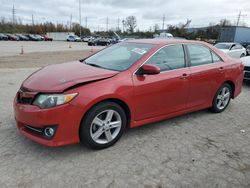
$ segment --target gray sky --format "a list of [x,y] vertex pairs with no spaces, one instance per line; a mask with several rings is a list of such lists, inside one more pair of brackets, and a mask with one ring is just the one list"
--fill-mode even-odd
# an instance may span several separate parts
[[[85,18],[88,17],[88,26],[92,31],[97,30],[99,25],[100,30],[106,30],[106,18],[109,17],[109,28],[118,28],[118,16],[120,21],[126,17],[132,15],[136,16],[138,23],[139,30],[146,30],[158,23],[161,28],[162,26],[162,20],[164,13],[166,18],[165,24],[177,24],[181,22],[185,22],[187,18],[192,19],[191,27],[207,26],[210,22],[214,23],[218,23],[220,19],[226,18],[235,23],[240,10],[244,16],[241,17],[241,21],[244,22],[250,26],[250,0],[188,0],[119,0],[81,0],[82,4],[82,25],[85,26]],[[16,17],[21,19],[24,23],[31,23],[32,13],[36,23],[41,22],[51,21],[55,23],[61,23],[65,24],[69,23],[71,12],[73,18],[73,22],[79,22],[79,0],[4,0],[0,0],[0,17],[4,17],[8,20],[12,20],[12,8],[14,3],[16,11]],[[121,22],[119,27],[122,27]]]

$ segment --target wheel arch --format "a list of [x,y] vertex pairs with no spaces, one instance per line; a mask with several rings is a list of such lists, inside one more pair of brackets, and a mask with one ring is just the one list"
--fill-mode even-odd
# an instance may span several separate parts
[[81,122],[82,124],[82,122],[86,116],[89,111],[95,106],[101,103],[106,102],[113,102],[121,106],[124,111],[126,115],[127,120],[127,124],[126,127],[129,128],[130,126],[131,121],[132,117],[131,113],[131,109],[127,103],[123,100],[118,98],[105,98],[107,99],[102,99],[90,105],[87,109],[83,115]]
[[232,92],[232,99],[234,99],[235,91],[235,83],[233,81],[229,80],[226,81],[221,85],[225,84],[229,84],[231,86]]

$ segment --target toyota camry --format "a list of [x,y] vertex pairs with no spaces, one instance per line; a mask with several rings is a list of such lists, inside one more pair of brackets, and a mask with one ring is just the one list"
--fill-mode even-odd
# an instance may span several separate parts
[[22,84],[14,100],[14,109],[17,126],[21,134],[38,143],[49,146],[60,146],[78,143],[83,143],[92,148],[97,149],[107,148],[117,142],[127,128],[132,128],[199,110],[209,108],[212,112],[219,113],[224,111],[228,106],[231,99],[235,99],[241,92],[244,68],[240,60],[233,59],[214,47],[206,43],[194,41],[169,39],[167,40],[155,39],[127,41],[111,46],[85,59],[79,61],[47,66],[31,74]]

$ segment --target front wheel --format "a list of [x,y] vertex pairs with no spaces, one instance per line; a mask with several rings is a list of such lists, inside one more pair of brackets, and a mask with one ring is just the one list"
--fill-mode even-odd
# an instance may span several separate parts
[[127,122],[126,114],[122,108],[117,104],[113,102],[104,102],[99,104],[98,104],[91,109],[86,115],[81,124],[80,131],[80,138],[82,143],[84,143],[91,148],[96,149],[103,149],[111,146],[119,140],[123,133],[125,129]]
[[230,85],[228,84],[223,84],[217,92],[213,100],[213,104],[211,109],[212,111],[212,112],[216,113],[220,113],[224,111],[228,106],[230,102],[232,95],[232,89]]

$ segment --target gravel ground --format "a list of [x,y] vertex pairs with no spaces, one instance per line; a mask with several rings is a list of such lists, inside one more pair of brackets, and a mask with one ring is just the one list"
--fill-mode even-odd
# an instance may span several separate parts
[[51,64],[63,63],[66,62],[78,60],[82,59],[87,56],[91,55],[97,51],[97,50],[92,51],[88,50],[82,50],[84,51],[80,51],[50,52],[43,52],[37,53],[39,52],[30,53],[22,55],[10,56],[0,56],[0,69],[3,68],[21,68],[40,67],[45,66]]
[[213,114],[206,110],[193,113],[172,119],[134,129],[128,130],[119,142],[114,147],[99,151],[92,151],[80,145],[73,145],[65,147],[55,148],[44,147],[29,140],[20,135],[15,126],[12,107],[12,100],[21,83],[32,72],[37,68],[27,68],[25,69],[0,69],[0,166],[0,187],[97,187],[103,188],[108,187],[144,187],[148,188],[153,187],[200,187],[204,188],[223,187],[250,187],[250,123],[249,118],[250,94],[250,84],[244,84],[243,91],[240,97],[233,101],[227,110],[221,114]]
[[47,42],[43,41],[39,42],[27,41],[0,41],[0,57],[3,56],[10,56],[19,55],[21,52],[21,48],[23,47],[24,54],[28,53],[41,52],[50,52],[69,51],[74,51],[85,50],[96,49],[98,50],[104,48],[102,47],[93,47],[87,46],[87,43],[79,42],[69,42],[59,41]]

